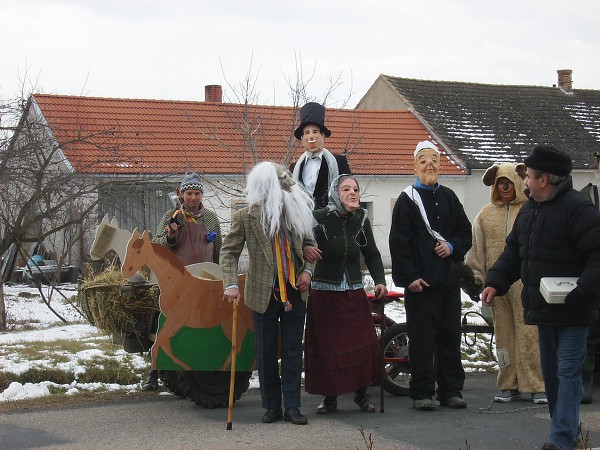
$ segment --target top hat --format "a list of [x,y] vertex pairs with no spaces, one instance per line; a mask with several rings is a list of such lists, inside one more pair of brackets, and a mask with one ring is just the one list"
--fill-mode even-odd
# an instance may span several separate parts
[[304,127],[309,124],[313,124],[319,127],[321,132],[325,137],[329,137],[332,132],[325,127],[325,107],[318,103],[314,102],[309,102],[303,106],[300,112],[300,126],[295,130],[294,135],[298,140],[301,140]]

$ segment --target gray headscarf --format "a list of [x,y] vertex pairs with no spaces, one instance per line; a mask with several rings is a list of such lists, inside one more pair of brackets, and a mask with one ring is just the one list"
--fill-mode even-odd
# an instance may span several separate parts
[[[345,180],[349,178],[355,181],[360,190],[360,187],[355,177],[349,174],[341,174],[333,179],[328,192],[328,199],[329,197],[327,208],[331,211],[335,211],[339,213],[344,213],[349,212],[342,204],[340,199],[339,192],[339,185]],[[362,209],[366,213],[367,211],[360,207],[355,213]]]
[[[348,221],[360,221],[360,228],[355,237],[355,242],[362,247],[368,244],[367,242],[363,227],[368,215],[368,211],[366,209],[359,207],[356,211],[351,212],[344,208],[340,200],[339,193],[339,185],[345,180],[349,178],[355,181],[360,190],[358,182],[354,176],[347,174],[343,174],[336,177],[332,182],[329,191],[329,201],[327,207],[330,213],[334,213],[340,216],[344,215],[349,212]],[[364,241],[357,240],[361,234]]]

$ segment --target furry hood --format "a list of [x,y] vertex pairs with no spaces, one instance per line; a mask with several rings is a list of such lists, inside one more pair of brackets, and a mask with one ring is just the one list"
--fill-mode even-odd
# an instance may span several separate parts
[[499,178],[503,177],[507,178],[514,183],[515,187],[516,195],[515,199],[510,204],[517,204],[525,202],[528,199],[524,192],[525,188],[524,181],[526,170],[526,166],[523,164],[502,163],[500,164],[495,164],[487,169],[482,178],[483,183],[487,186],[492,186],[490,197],[493,204],[498,205],[502,204],[497,191],[497,183]]

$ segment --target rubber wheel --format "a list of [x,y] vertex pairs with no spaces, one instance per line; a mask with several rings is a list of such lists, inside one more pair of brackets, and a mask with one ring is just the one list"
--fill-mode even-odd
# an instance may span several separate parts
[[[183,394],[197,405],[207,408],[215,408],[228,407],[229,401],[230,372],[214,371],[180,371],[178,374],[178,387],[182,390]],[[250,384],[249,382],[252,372],[236,372],[235,377],[235,383],[233,400],[237,401],[248,388]]]
[[407,328],[405,323],[398,323],[386,329],[383,336],[384,354],[384,366],[387,373],[387,377],[384,381],[384,389],[391,394],[398,396],[409,396],[409,385],[411,374],[411,369],[408,351],[409,347],[407,332]]
[[158,373],[160,378],[163,382],[166,387],[174,394],[182,398],[187,398],[185,394],[179,385],[179,372],[170,370],[163,370]]

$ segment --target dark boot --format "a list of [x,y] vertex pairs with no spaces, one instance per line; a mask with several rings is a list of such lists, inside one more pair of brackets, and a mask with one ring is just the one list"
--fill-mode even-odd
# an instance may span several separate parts
[[150,391],[158,389],[158,371],[156,370],[151,370],[148,375],[146,382],[142,385],[142,390],[145,391]]
[[375,409],[374,405],[370,403],[370,397],[366,386],[357,390],[354,394],[354,401],[359,407],[362,412],[374,413]]

